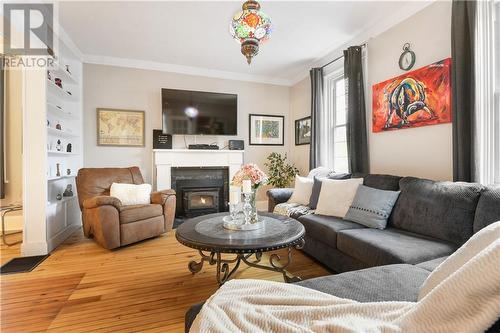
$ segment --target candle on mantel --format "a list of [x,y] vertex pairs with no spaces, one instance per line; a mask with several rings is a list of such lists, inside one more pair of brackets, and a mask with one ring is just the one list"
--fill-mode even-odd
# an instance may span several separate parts
[[243,180],[242,185],[243,189],[243,193],[251,193],[252,191],[252,187],[251,180]]
[[230,192],[230,204],[231,204],[235,205],[239,203],[240,195],[240,194],[239,190],[233,190],[231,191]]

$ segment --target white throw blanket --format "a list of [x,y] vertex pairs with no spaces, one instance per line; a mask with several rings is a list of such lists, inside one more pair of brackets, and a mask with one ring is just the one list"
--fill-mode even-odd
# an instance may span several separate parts
[[384,302],[362,303],[337,297],[307,288],[289,284],[257,280],[232,280],[223,285],[205,304],[192,325],[191,332],[364,332],[385,332],[424,333],[443,332],[463,333],[484,332],[500,317],[500,221],[480,231],[431,273],[421,288],[418,302]]

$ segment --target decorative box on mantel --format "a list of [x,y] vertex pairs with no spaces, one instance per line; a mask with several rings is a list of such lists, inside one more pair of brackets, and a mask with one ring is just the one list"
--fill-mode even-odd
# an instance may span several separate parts
[[171,189],[171,167],[229,167],[229,180],[231,180],[235,173],[242,167],[244,159],[244,151],[230,150],[202,150],[180,149],[157,149],[153,150],[154,160],[154,168],[153,173],[155,180],[156,190]]

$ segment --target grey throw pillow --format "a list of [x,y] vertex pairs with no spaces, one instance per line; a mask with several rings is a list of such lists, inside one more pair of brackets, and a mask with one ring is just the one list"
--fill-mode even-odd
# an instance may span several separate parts
[[312,209],[316,209],[319,198],[319,197],[321,190],[322,179],[337,179],[335,180],[350,179],[352,174],[348,173],[335,173],[331,172],[327,177],[320,177],[314,176],[314,181],[310,198],[308,206]]
[[387,221],[398,198],[400,191],[392,191],[375,189],[364,185],[360,185],[357,191],[353,201],[344,219],[364,225],[371,228],[386,229]]

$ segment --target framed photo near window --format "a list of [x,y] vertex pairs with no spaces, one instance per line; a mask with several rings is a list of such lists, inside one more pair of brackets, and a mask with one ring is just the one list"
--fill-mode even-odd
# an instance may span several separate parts
[[101,108],[97,108],[97,145],[102,146],[142,147],[145,147],[145,112],[136,110],[128,110]]
[[311,140],[311,117],[309,116],[296,120],[295,121],[295,145],[303,145],[310,144]]
[[249,145],[255,145],[284,146],[284,116],[267,115],[257,114],[249,114]]

